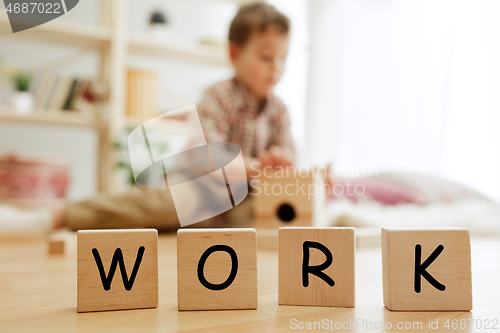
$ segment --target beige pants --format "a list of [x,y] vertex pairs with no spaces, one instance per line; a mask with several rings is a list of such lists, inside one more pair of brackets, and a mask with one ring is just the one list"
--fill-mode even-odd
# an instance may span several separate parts
[[[64,214],[67,225],[73,230],[88,229],[143,228],[155,228],[159,230],[177,230],[180,226],[170,191],[166,190],[157,190],[143,189],[135,186],[129,192],[117,195],[100,195],[94,198],[71,204],[65,210]],[[253,219],[252,195],[250,193],[245,200],[232,209],[220,215],[192,225],[192,227],[251,227]]]

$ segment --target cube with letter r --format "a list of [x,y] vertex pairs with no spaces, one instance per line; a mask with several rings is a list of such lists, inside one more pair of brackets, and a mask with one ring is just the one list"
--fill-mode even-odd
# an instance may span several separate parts
[[355,232],[354,228],[283,227],[279,229],[279,280],[278,297],[280,305],[330,306],[335,307],[354,307],[355,303]]
[[461,228],[446,228],[444,229],[382,229],[382,252],[384,303],[389,310],[404,311],[467,311],[472,309],[471,259],[469,230]]
[[123,229],[119,230],[84,230],[78,231],[77,238],[77,304],[78,312],[150,308],[158,306],[158,235],[156,229]]

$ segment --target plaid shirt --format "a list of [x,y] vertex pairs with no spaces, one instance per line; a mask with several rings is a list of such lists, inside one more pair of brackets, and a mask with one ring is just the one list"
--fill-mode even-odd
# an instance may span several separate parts
[[197,108],[207,142],[229,142],[237,144],[241,149],[243,156],[257,157],[272,146],[279,146],[295,158],[295,149],[290,130],[290,117],[284,104],[276,95],[271,95],[261,104],[242,82],[237,79],[233,79],[217,83],[208,89]]

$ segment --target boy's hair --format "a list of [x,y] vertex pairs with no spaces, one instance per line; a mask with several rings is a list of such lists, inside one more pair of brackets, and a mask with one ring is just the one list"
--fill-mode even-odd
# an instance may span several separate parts
[[241,7],[231,23],[229,31],[229,42],[235,44],[239,47],[243,47],[250,37],[252,33],[259,32],[265,32],[270,27],[276,28],[279,33],[288,34],[290,27],[290,22],[289,18],[280,12],[274,7],[270,5],[261,3],[260,3],[246,5]]

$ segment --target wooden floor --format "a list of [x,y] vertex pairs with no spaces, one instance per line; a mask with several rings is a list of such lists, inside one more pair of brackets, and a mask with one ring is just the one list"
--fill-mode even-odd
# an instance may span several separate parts
[[[427,331],[429,323],[438,320],[439,329],[443,331],[475,332],[480,330],[473,328],[488,325],[490,329],[481,331],[500,332],[500,255],[500,239],[472,239],[472,265],[474,310],[470,312],[390,312],[383,305],[382,292],[381,253],[379,247],[358,248],[356,255],[356,307],[351,309],[286,306],[278,306],[278,259],[276,250],[258,250],[259,305],[257,310],[227,311],[204,311],[182,312],[177,311],[176,274],[176,235],[161,235],[159,241],[159,307],[155,309],[119,311],[92,313],[76,313],[76,252],[65,255],[47,255],[45,240],[35,238],[24,240],[0,241],[0,332],[95,332],[100,331],[139,332],[170,332],[195,330],[205,332],[288,332],[297,324],[295,331],[302,325],[317,322],[333,326],[331,330],[354,331],[352,324],[359,323],[358,331],[363,332],[385,331],[384,326],[411,327],[420,321],[423,327],[418,331]],[[460,326],[460,320],[465,319],[466,329],[453,330],[451,326],[455,318]],[[443,327],[449,319],[450,329]],[[492,329],[496,319],[496,329]]]

